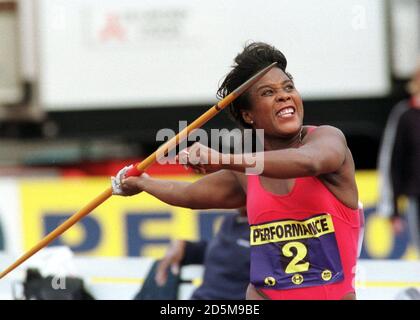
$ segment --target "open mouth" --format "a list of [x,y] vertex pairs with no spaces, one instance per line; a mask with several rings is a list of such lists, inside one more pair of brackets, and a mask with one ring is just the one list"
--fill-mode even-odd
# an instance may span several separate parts
[[276,112],[276,116],[282,118],[288,118],[293,117],[294,113],[295,115],[296,110],[295,108],[291,106],[286,106],[288,107],[285,107]]

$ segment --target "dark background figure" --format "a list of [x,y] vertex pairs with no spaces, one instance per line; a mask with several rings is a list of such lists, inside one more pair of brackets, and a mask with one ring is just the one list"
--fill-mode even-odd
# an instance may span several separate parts
[[395,233],[401,233],[405,228],[401,215],[401,207],[398,203],[399,196],[406,196],[408,199],[407,218],[408,222],[408,229],[412,243],[415,245],[418,255],[420,251],[420,142],[420,63],[414,75],[408,84],[407,89],[411,98],[399,102],[393,109],[390,114],[385,130],[380,152],[379,161],[379,169],[381,178],[380,193],[380,201],[378,205],[378,211],[391,217],[393,228]]
[[240,213],[229,215],[223,218],[218,232],[209,242],[203,241],[193,242],[181,240],[177,240],[172,243],[165,256],[158,265],[155,279],[158,285],[164,286],[168,276],[169,268],[173,274],[179,274],[180,267],[191,264],[201,264],[205,267],[201,285],[193,292],[191,299],[196,300],[244,300],[249,281],[250,261],[249,228],[246,216],[246,209],[239,209]]

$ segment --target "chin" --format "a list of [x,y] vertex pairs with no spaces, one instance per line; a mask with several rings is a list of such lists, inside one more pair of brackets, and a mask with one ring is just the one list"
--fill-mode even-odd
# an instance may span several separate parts
[[280,136],[293,136],[299,133],[301,129],[302,125],[302,123],[300,122],[294,122],[292,123],[286,123],[280,126],[278,130]]

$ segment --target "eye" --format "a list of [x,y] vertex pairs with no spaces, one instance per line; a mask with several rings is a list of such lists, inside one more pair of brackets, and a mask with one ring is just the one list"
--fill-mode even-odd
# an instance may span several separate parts
[[285,90],[289,92],[294,90],[295,88],[293,84],[290,84],[286,86],[285,89]]
[[261,95],[264,96],[269,96],[273,94],[275,92],[271,89],[265,89],[267,90],[263,90]]

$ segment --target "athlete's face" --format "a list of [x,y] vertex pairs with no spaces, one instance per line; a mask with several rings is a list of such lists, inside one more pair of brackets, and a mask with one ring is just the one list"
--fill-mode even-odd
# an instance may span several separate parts
[[251,123],[257,129],[264,129],[266,135],[275,136],[283,138],[288,138],[294,136],[300,132],[303,120],[303,105],[301,97],[299,93],[296,89],[292,80],[279,68],[274,68],[249,89],[249,99],[251,106],[250,110],[243,111],[242,114],[246,123]]

